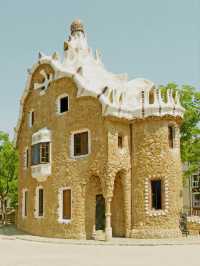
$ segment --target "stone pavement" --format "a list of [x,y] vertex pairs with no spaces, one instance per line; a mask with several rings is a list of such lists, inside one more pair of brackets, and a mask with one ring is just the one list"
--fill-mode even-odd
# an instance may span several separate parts
[[68,239],[50,238],[30,235],[18,230],[13,226],[8,226],[6,227],[0,228],[0,239],[9,240],[21,240],[34,242],[47,243],[61,244],[70,245],[86,245],[95,246],[99,245],[112,246],[152,246],[175,245],[200,245],[200,236],[191,236],[179,238],[169,239],[143,239],[121,238],[113,238],[111,241],[107,242],[103,241],[87,240],[76,240]]
[[200,250],[198,245],[179,245],[157,246],[123,246],[115,245],[117,246],[95,245],[77,245],[69,244],[69,245],[54,243],[46,243],[18,240],[19,239],[11,240],[0,240],[0,266],[200,266]]

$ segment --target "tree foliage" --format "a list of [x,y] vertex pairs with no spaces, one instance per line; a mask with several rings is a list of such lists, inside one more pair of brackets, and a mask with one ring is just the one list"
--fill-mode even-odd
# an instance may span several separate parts
[[181,137],[181,154],[182,162],[187,165],[187,169],[185,172],[185,176],[189,176],[197,171],[200,166],[200,92],[193,87],[188,85],[184,85],[180,87],[173,83],[169,83],[166,87],[162,86],[162,90],[166,92],[166,89],[171,89],[174,91],[178,91],[180,95],[180,100],[182,105],[185,109],[184,117],[183,122],[180,129]]
[[9,139],[9,135],[3,132],[0,132],[0,193],[1,211],[3,218],[3,219],[6,224],[7,214],[7,205],[8,201],[10,202],[10,206],[12,207],[16,207],[17,203],[17,192],[18,160],[18,155],[13,143]]

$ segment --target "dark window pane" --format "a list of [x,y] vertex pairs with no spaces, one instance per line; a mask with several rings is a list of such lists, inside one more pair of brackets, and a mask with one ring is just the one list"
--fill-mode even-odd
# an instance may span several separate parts
[[174,148],[174,144],[175,134],[175,128],[172,126],[168,126],[168,138],[169,146],[170,148]]
[[71,190],[69,189],[65,189],[67,190],[63,190],[63,219],[71,219]]
[[123,148],[123,138],[120,134],[118,137],[118,146],[119,148]]
[[60,113],[62,113],[68,111],[68,96],[61,98],[60,101]]
[[31,124],[33,127],[35,120],[35,112],[33,110],[31,113]]
[[36,144],[32,146],[31,150],[31,154],[32,156],[31,161],[32,165],[36,165],[40,163],[40,144]]
[[44,197],[43,189],[39,189],[39,210],[38,214],[39,216],[43,216],[43,195]]
[[151,183],[151,195],[152,209],[162,209],[162,197],[161,184],[161,180],[152,180]]

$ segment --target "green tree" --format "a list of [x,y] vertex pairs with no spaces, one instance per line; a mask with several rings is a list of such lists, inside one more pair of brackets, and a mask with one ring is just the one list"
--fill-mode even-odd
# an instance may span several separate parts
[[17,186],[18,164],[18,155],[13,142],[10,141],[9,138],[8,134],[4,133],[5,132],[0,132],[0,200],[1,206],[2,220],[5,225],[7,222],[7,202],[10,201],[10,205],[15,208],[17,204]]
[[165,93],[167,89],[171,89],[174,91],[178,91],[180,95],[180,101],[185,110],[183,121],[180,129],[181,137],[181,154],[182,162],[187,165],[187,169],[185,172],[185,176],[187,177],[196,172],[200,166],[200,91],[199,91],[193,87],[188,85],[184,85],[180,87],[173,83],[170,83],[166,86],[161,86],[163,92]]

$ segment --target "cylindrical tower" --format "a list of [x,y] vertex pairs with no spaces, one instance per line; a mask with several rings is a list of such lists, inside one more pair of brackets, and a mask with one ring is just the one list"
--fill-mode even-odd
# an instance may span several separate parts
[[179,128],[181,120],[179,116],[171,114],[152,116],[148,115],[150,104],[154,105],[151,98],[152,102],[147,106],[143,100],[143,118],[135,120],[132,125],[132,229],[131,236],[135,238],[157,238],[176,237],[180,236],[179,222],[180,212],[182,208],[182,175],[180,155],[180,132]]

